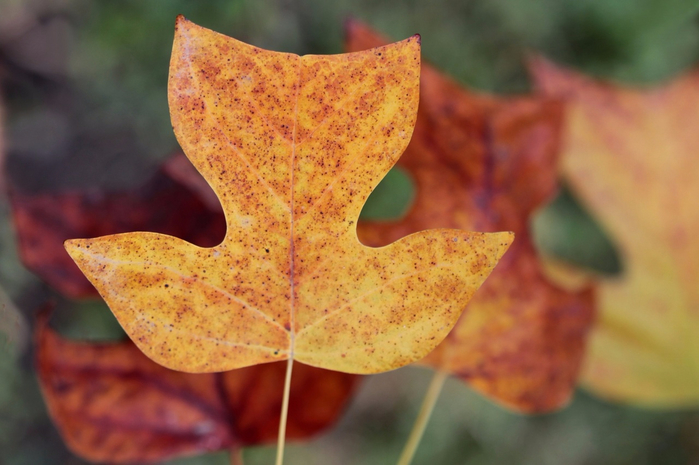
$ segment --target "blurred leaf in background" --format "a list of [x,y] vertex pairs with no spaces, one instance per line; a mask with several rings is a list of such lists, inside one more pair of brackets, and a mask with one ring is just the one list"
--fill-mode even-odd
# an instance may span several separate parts
[[695,406],[699,404],[699,323],[699,239],[699,211],[696,201],[699,196],[699,71],[689,72],[664,85],[643,90],[593,80],[584,75],[560,68],[542,59],[532,60],[532,71],[543,94],[563,98],[568,105],[565,145],[562,152],[562,171],[572,186],[617,241],[624,264],[624,273],[616,278],[596,280],[600,314],[592,339],[583,381],[593,392],[616,401],[659,407]]
[[[75,453],[92,461],[114,463],[157,462],[173,457],[195,455],[214,450],[228,449],[236,455],[243,446],[274,443],[277,438],[286,363],[271,363],[220,373],[196,374],[176,372],[163,367],[150,360],[129,340],[116,343],[98,343],[66,339],[48,327],[49,309],[40,315],[36,332],[37,368],[44,399],[63,438]],[[291,386],[287,439],[291,441],[306,441],[333,424],[344,409],[361,377],[297,364]]]
[[[551,199],[558,190],[558,158],[563,121],[563,105],[556,99],[533,95],[502,98],[476,93],[458,85],[429,64],[422,62],[420,106],[413,136],[398,165],[409,173],[417,188],[415,200],[404,217],[393,221],[360,221],[356,232],[361,241],[372,246],[383,246],[417,231],[433,228],[450,228],[491,232],[513,231],[516,239],[491,275],[468,304],[456,325],[445,340],[419,363],[433,367],[438,372],[456,376],[495,401],[519,412],[538,413],[559,409],[568,402],[576,385],[588,335],[595,317],[592,290],[569,291],[558,287],[546,278],[530,236],[529,222],[532,212]],[[361,22],[353,20],[346,23],[347,51],[362,50],[387,43],[387,39]]]

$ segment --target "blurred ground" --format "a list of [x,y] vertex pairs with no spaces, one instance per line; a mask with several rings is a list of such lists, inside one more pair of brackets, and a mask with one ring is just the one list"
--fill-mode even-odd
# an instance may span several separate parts
[[[690,1],[574,0],[412,0],[392,1],[366,0],[237,0],[215,1],[0,0],[0,81],[5,108],[6,168],[15,188],[39,192],[75,187],[116,190],[137,185],[178,146],[170,128],[166,96],[167,73],[175,15],[181,13],[199,24],[263,48],[305,54],[341,53],[343,19],[351,14],[397,40],[419,32],[422,36],[423,56],[467,86],[495,93],[527,92],[529,84],[522,61],[533,50],[593,75],[639,84],[660,82],[694,65],[699,59],[699,5]],[[570,407],[554,414],[527,418],[507,412],[476,395],[459,381],[451,380],[443,393],[414,464],[699,464],[699,416],[696,411],[654,412],[612,405],[579,391]],[[9,326],[9,341],[0,333],[0,465],[83,464],[66,450],[46,414],[33,373],[30,353],[22,349],[22,336],[39,304],[51,296],[58,300],[57,325],[68,336],[98,339],[120,337],[120,330],[103,303],[73,304],[58,297],[19,264],[4,197],[0,201],[0,284],[19,311],[1,305],[0,329]],[[289,448],[287,464],[382,464],[394,462],[409,431],[430,376],[426,369],[409,368],[369,378],[338,428],[314,442]],[[569,192],[565,191],[534,221],[537,241],[546,251],[611,274],[623,269],[613,247]],[[410,198],[410,185],[400,173],[393,173],[372,198],[364,214],[376,218],[399,215]],[[270,448],[245,451],[246,465],[271,463],[274,451]],[[175,463],[228,463],[225,454]]]

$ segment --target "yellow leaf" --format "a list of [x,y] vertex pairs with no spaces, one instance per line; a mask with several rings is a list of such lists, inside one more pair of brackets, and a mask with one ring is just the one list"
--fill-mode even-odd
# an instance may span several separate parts
[[189,372],[212,372],[291,358],[310,365],[354,373],[371,373],[394,369],[423,357],[447,335],[469,298],[488,275],[513,238],[510,233],[481,234],[446,229],[417,233],[380,249],[363,246],[356,236],[356,221],[368,195],[405,149],[412,133],[418,103],[420,37],[365,52],[330,56],[300,56],[262,50],[200,27],[179,16],[170,68],[169,99],[174,132],[188,157],[214,189],[225,211],[228,230],[224,241],[214,248],[201,248],[169,236],[144,232],[68,241],[65,247],[107,302],[128,334],[150,358],[168,367]]
[[598,324],[592,335],[582,382],[597,394],[614,400],[660,407],[695,405],[699,402],[699,289],[699,209],[696,202],[699,197],[699,73],[695,71],[657,88],[636,89],[594,81],[584,76],[558,68],[543,60],[536,60],[532,67],[538,86],[547,94],[562,97],[568,100],[566,139],[563,157],[563,170],[572,187],[617,243],[623,259],[624,274],[616,279],[600,279]]

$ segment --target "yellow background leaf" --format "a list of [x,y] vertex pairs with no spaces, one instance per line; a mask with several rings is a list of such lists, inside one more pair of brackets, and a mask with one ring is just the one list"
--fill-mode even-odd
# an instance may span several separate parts
[[225,211],[228,230],[224,241],[214,248],[200,248],[173,237],[151,233],[129,233],[94,239],[67,241],[67,249],[110,306],[127,333],[148,356],[167,367],[190,372],[220,371],[292,357],[306,364],[348,372],[369,373],[393,369],[423,357],[447,335],[468,300],[495,265],[511,241],[511,233],[480,234],[446,229],[413,234],[378,250],[364,246],[357,239],[356,222],[366,198],[404,150],[410,138],[417,110],[420,60],[419,36],[362,53],[328,56],[303,56],[265,51],[195,25],[181,17],[177,21],[169,84],[170,109],[176,136],[189,159],[213,187]]
[[583,381],[591,390],[607,398],[651,406],[666,407],[696,404],[699,400],[699,288],[697,281],[699,274],[699,209],[696,204],[699,193],[699,72],[691,72],[664,86],[642,90],[597,82],[539,59],[533,63],[532,69],[538,85],[545,94],[566,98],[568,105],[566,137],[563,158],[563,172],[576,192],[614,239],[622,253],[624,274],[618,278],[601,280],[599,286],[599,322],[592,335]]

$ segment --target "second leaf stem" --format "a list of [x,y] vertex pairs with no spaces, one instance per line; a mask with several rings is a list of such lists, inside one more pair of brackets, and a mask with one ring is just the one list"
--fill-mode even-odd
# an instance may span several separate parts
[[244,465],[242,448],[238,446],[230,449],[230,465]]
[[402,452],[397,465],[409,465],[412,461],[418,446],[421,440],[428,422],[448,375],[445,371],[435,371],[434,375],[431,381],[422,403],[418,416],[414,424],[408,440]]

